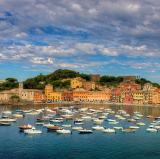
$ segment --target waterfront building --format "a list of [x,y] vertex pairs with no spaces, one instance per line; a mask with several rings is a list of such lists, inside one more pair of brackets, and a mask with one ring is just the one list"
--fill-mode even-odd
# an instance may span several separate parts
[[116,103],[121,103],[121,92],[120,88],[113,88],[111,91],[111,97],[110,101]]
[[52,85],[50,84],[49,84],[45,86],[45,93],[46,101],[49,102],[54,102],[69,101],[73,101],[73,93],[71,91],[63,90],[65,91],[60,90],[58,91],[54,90]]
[[85,102],[108,102],[110,100],[111,96],[111,90],[105,91],[86,91],[85,89],[79,88],[81,89],[77,89],[73,91],[73,99],[74,101]]
[[156,88],[158,89],[155,89],[152,93],[152,103],[155,104],[160,104],[160,89]]
[[145,100],[144,93],[142,90],[136,90],[138,91],[134,91],[133,94],[133,103],[136,104],[144,104],[144,98]]

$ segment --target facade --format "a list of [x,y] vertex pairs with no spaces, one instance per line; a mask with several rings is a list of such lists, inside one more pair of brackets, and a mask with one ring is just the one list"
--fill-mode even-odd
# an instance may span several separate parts
[[144,93],[142,90],[140,90],[138,91],[133,92],[133,103],[136,104],[144,104],[144,98],[145,100]]
[[91,82],[87,81],[82,83],[84,84],[82,85],[84,89],[88,91],[93,90],[95,90],[96,86],[95,82]]
[[84,102],[106,102],[110,100],[111,96],[111,91],[87,91],[83,89],[77,89],[73,91],[73,101]]
[[152,103],[155,104],[160,104],[160,89],[157,89],[153,91],[152,98]]
[[83,87],[83,82],[85,82],[85,80],[84,79],[80,77],[76,77],[76,78],[71,79],[71,87],[72,89],[81,88]]
[[19,83],[19,88],[9,90],[0,92],[0,101],[4,102],[8,102],[11,98],[11,97],[15,95],[18,96],[19,96],[20,99],[26,101],[30,101],[34,102],[35,101],[39,101],[39,102],[43,100],[44,96],[42,91],[41,90],[33,89],[23,89],[23,83]]

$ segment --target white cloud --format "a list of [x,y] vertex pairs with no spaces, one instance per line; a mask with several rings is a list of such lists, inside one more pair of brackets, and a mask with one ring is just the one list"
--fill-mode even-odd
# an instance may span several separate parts
[[31,62],[34,64],[43,64],[44,65],[49,64],[53,64],[55,60],[56,59],[49,58],[37,57],[33,57],[35,58],[31,59]]

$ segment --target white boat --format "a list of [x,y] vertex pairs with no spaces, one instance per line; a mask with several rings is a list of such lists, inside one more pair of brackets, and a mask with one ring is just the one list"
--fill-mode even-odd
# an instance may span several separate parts
[[101,131],[105,129],[104,128],[103,126],[93,126],[92,129]]
[[17,113],[12,115],[12,116],[16,118],[23,118],[25,116],[22,114]]
[[147,128],[146,131],[149,132],[157,132],[157,129],[153,128]]
[[2,118],[1,117],[0,122],[16,122],[16,119],[8,118]]
[[118,121],[113,121],[108,123],[111,125],[115,125],[119,123]]
[[63,120],[57,119],[53,119],[51,120],[50,121],[50,122],[59,123],[63,122]]
[[123,130],[123,127],[120,127],[116,126],[118,127],[112,127],[116,130]]
[[108,129],[104,129],[103,132],[108,133],[115,133],[116,132],[115,129],[107,128]]
[[41,134],[43,132],[40,130],[35,129],[35,127],[32,127],[32,129],[28,129],[24,130],[24,133],[27,134]]
[[60,129],[61,130],[56,130],[57,133],[62,134],[71,134],[71,131],[70,130]]
[[83,128],[79,126],[74,126],[76,127],[72,127],[72,130],[82,130]]
[[108,122],[116,122],[116,120],[114,119],[107,119]]
[[67,128],[71,128],[72,125],[70,124],[65,124],[63,125],[62,126],[62,127]]
[[43,127],[47,127],[54,126],[56,125],[50,123],[46,124],[43,124]]
[[82,119],[86,120],[90,120],[91,118],[91,116],[82,116]]
[[137,126],[129,126],[130,129],[139,129],[139,127]]
[[41,113],[37,111],[30,111],[32,112],[28,112],[25,114],[30,115],[37,115]]
[[96,124],[102,124],[103,122],[104,121],[99,119],[95,119],[92,121]]
[[160,130],[160,125],[157,125],[153,127],[156,128],[154,129]]
[[140,126],[145,126],[146,124],[142,122],[138,122],[137,125]]

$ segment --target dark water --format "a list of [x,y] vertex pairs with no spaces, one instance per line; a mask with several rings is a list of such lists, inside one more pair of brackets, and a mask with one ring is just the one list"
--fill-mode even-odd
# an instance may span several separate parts
[[[147,133],[145,130],[148,125],[150,121],[145,118],[142,121],[146,123],[147,125],[141,128],[135,133],[126,134],[122,133],[111,134],[107,134],[100,132],[94,131],[94,133],[86,135],[81,135],[74,131],[71,135],[58,135],[55,133],[48,133],[46,129],[39,126],[36,127],[42,130],[43,134],[31,136],[24,135],[24,134],[19,132],[17,126],[26,123],[34,124],[36,117],[34,116],[27,115],[24,119],[20,119],[10,127],[0,127],[0,159],[160,159],[160,133]],[[160,115],[160,108],[142,107],[122,107],[131,114],[135,111],[139,111],[146,115],[152,115],[156,116]],[[122,108],[121,106],[111,106],[115,110]],[[87,122],[85,127],[90,127],[93,125],[89,122]],[[129,123],[122,121],[119,125],[126,125]],[[5,107],[1,107],[1,110],[8,109]],[[104,123],[105,126],[108,126],[107,123]],[[72,123],[72,121],[68,121],[68,123]]]

